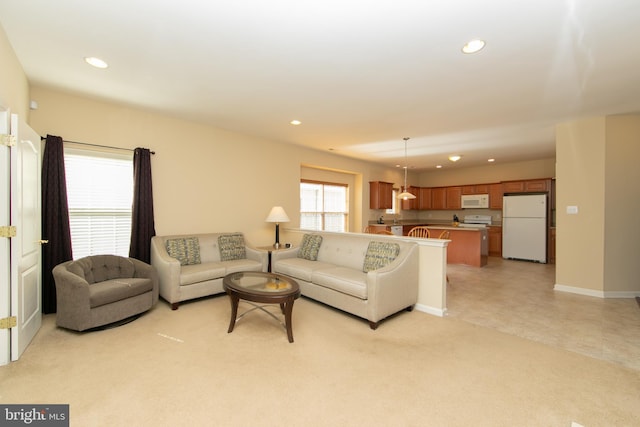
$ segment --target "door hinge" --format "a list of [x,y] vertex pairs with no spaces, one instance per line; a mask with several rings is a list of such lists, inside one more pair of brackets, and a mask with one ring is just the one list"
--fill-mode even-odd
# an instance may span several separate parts
[[0,329],[9,329],[17,326],[17,320],[16,316],[13,316],[9,317],[0,319]]
[[0,226],[0,237],[4,237],[9,238],[16,237],[17,231],[16,226]]
[[16,145],[16,136],[14,135],[4,134],[0,134],[0,144],[8,146],[12,146]]

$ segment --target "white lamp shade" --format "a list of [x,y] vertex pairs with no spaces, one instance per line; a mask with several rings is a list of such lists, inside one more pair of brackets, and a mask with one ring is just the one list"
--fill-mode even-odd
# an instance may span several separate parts
[[280,206],[276,206],[271,209],[271,210],[268,216],[265,221],[268,222],[280,223],[285,222],[289,222],[290,220],[283,208]]
[[405,200],[416,199],[416,196],[411,193],[405,191],[405,192],[400,193],[398,196],[399,199]]

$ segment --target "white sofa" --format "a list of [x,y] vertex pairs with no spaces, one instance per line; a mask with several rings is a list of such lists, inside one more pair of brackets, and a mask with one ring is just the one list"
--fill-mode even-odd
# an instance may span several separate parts
[[157,269],[159,280],[159,293],[161,297],[171,304],[173,310],[178,309],[180,302],[224,292],[222,282],[224,277],[228,274],[241,271],[267,271],[268,261],[268,252],[256,249],[245,244],[243,233],[209,233],[202,234],[154,236],[151,241],[151,264]]
[[[380,320],[404,309],[411,310],[417,302],[419,285],[418,244],[397,237],[354,233],[313,232],[305,235],[300,246],[289,249],[274,251],[272,255],[272,271],[292,277],[299,283],[302,295],[368,320],[371,328],[376,329]],[[305,241],[309,236],[321,236],[321,241],[315,261],[313,251]],[[386,265],[376,269],[376,260]],[[397,256],[391,255],[396,247]]]

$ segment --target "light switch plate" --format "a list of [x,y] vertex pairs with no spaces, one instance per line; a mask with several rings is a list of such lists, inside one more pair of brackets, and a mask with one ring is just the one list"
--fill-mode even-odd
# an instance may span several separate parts
[[578,214],[578,206],[567,206],[566,209],[567,214]]

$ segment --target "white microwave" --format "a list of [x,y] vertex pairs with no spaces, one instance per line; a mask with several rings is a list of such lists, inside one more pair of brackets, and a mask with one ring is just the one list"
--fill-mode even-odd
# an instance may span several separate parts
[[476,194],[474,195],[461,195],[461,208],[489,208],[489,194]]

